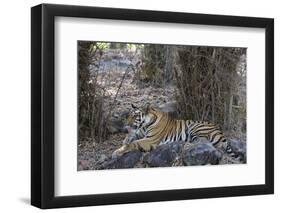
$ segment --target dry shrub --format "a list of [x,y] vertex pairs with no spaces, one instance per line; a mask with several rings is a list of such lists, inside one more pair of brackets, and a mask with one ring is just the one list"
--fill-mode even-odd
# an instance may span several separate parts
[[101,87],[98,85],[97,80],[99,69],[99,62],[103,52],[102,51],[95,42],[78,41],[79,75],[79,110],[78,115],[79,127],[79,139],[81,140],[87,137],[95,138],[97,142],[100,141],[107,136],[107,130],[105,127],[105,116],[103,111],[104,99],[104,93]]
[[175,72],[176,83],[178,90],[177,100],[179,104],[179,112],[183,118],[188,119],[210,121],[221,125],[224,130],[228,130],[233,135],[238,135],[245,134],[246,130],[246,67],[240,65],[245,63],[246,48],[230,48],[194,47],[190,47],[178,47],[177,65],[174,70]]

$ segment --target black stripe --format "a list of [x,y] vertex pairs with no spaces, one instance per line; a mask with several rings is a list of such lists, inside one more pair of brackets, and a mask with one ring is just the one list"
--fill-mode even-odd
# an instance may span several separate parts
[[213,142],[215,141],[213,141],[217,135],[221,135],[221,137],[223,137],[222,133],[219,131],[215,133],[211,136],[211,137],[210,141]]
[[199,128],[204,126],[204,124],[196,123],[196,124],[190,127],[190,133],[192,133],[198,129]]
[[219,130],[219,129],[212,127],[200,127],[195,131],[192,133],[196,134],[201,131],[212,130],[212,131]]
[[[198,126],[191,127],[189,131],[190,134],[196,134],[196,131],[203,127],[204,126],[200,126],[196,125]],[[201,123],[201,125],[202,125],[202,124]]]
[[212,144],[215,145],[221,142],[225,142],[226,140],[224,137],[223,135],[219,140]]

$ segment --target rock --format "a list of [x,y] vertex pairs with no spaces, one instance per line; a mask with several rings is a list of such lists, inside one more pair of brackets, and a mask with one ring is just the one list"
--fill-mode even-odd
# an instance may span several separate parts
[[142,152],[138,151],[135,151],[127,153],[122,156],[118,157],[115,159],[111,159],[108,161],[107,161],[98,167],[97,169],[114,169],[129,168],[133,168],[140,160],[143,154]]
[[80,160],[78,163],[78,171],[87,170],[89,170],[89,162],[86,160]]
[[207,140],[203,139],[198,142],[199,143],[191,144],[188,146],[184,146],[184,148],[182,154],[182,160],[184,165],[186,166],[199,165],[214,164],[218,164],[222,158],[222,154],[210,143]]
[[180,149],[179,147],[179,143],[175,142],[175,143],[161,145],[154,150],[147,154],[144,159],[144,163],[145,163],[150,167],[168,167],[172,166],[178,155],[179,154],[177,154]]
[[99,158],[99,162],[103,162],[107,160],[107,156],[105,154],[101,154]]
[[112,119],[108,127],[108,131],[112,134],[123,132],[127,132],[126,131],[124,128],[124,124],[122,120],[116,119]]
[[78,154],[78,170],[90,170],[94,168],[94,164],[98,162],[99,160],[100,155],[96,155],[95,151],[91,150],[93,151],[87,151],[83,152],[79,151]]
[[162,110],[160,111],[167,112],[175,112],[177,109],[177,102],[175,101],[170,101],[172,102],[168,102],[161,105],[158,107]]
[[[98,163],[94,165],[94,169],[116,169],[127,168],[150,167],[162,167],[183,166],[204,165],[227,164],[238,163],[242,163],[242,158],[246,161],[246,144],[242,142],[236,141],[231,141],[230,145],[233,150],[233,152],[240,156],[241,158],[236,157],[236,158],[226,154],[221,151],[213,146],[208,140],[203,138],[199,138],[196,142],[191,143],[179,141],[168,144],[164,144],[160,145],[150,152],[146,152],[134,151],[127,153],[122,156],[115,158],[108,157],[104,154],[98,155]],[[79,163],[79,169],[84,170],[92,167],[91,159],[89,155],[89,161],[83,161]]]
[[127,111],[124,111],[120,113],[120,116],[121,120],[126,120],[128,117],[130,113],[128,109]]
[[127,120],[129,114],[129,110],[125,110],[127,111],[122,111],[122,112],[118,114],[114,112],[111,118],[111,122],[109,123],[108,128],[109,133],[113,134],[118,133],[126,133],[128,132],[126,128],[125,129]]
[[239,160],[245,163],[246,163],[246,144],[247,143],[236,140],[232,139],[228,141],[229,143],[229,145],[233,153],[234,153],[236,158],[239,158]]
[[171,116],[176,117],[177,117],[177,102],[175,101],[170,101],[172,102],[168,102],[163,104],[159,106],[159,108],[161,111],[169,113]]

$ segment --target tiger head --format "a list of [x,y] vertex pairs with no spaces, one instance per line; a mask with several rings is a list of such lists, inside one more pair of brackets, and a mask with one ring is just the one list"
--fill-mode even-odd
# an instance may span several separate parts
[[130,111],[127,121],[127,125],[132,128],[137,129],[141,127],[149,125],[153,120],[154,118],[151,112],[154,110],[150,105],[151,104],[147,103],[140,107],[138,107],[133,104],[131,104],[132,109]]

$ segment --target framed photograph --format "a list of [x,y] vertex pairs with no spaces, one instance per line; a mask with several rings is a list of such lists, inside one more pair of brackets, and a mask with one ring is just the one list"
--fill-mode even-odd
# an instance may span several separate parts
[[110,8],[42,4],[31,8],[31,59],[32,132],[31,145],[31,204],[40,208],[52,208],[97,205],[146,202],[266,194],[274,193],[274,20],[269,18],[244,17]]

